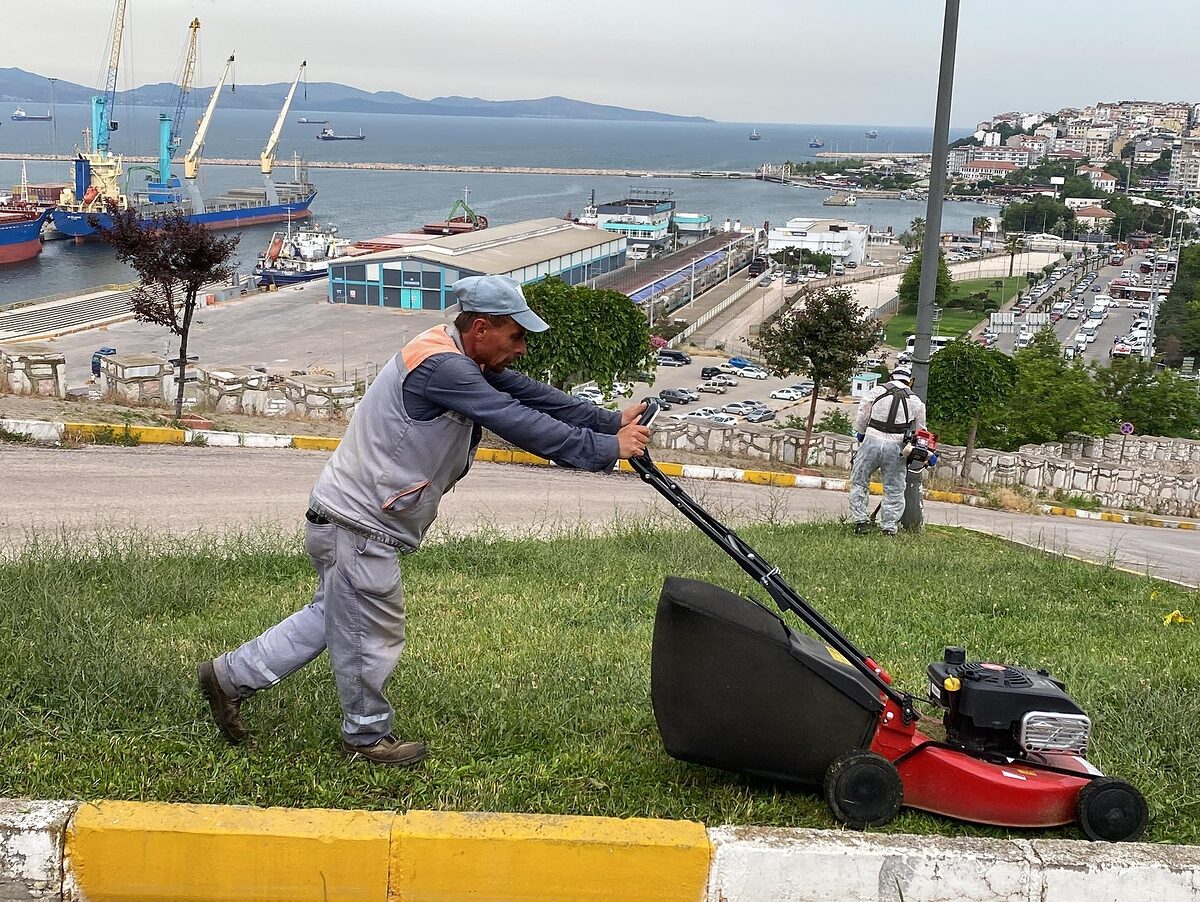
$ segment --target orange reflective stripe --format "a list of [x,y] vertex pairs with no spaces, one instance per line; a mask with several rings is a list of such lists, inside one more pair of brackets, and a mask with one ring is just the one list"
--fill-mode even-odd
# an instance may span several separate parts
[[411,372],[424,361],[433,355],[448,352],[463,354],[448,333],[447,326],[443,325],[437,325],[419,334],[401,350],[406,369]]

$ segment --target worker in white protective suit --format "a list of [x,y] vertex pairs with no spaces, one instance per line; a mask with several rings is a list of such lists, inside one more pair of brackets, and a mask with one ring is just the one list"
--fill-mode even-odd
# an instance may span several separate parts
[[884,535],[895,536],[905,506],[906,464],[903,453],[907,437],[926,426],[926,408],[924,402],[911,390],[912,372],[908,365],[901,365],[892,371],[889,381],[869,391],[861,400],[853,427],[860,444],[855,455],[852,467],[849,512],[856,534],[866,534],[872,529],[869,517],[869,487],[872,475],[877,470],[882,473],[883,497],[880,513],[880,525]]

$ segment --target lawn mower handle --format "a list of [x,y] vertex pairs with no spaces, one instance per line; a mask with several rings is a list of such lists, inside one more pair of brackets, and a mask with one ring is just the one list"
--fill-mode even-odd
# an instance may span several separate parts
[[[824,641],[843,656],[903,711],[906,722],[916,719],[911,697],[895,688],[883,677],[873,661],[851,643],[849,639],[830,623],[782,578],[779,568],[772,566],[730,529],[706,511],[655,465],[647,448],[640,456],[630,458],[628,462],[634,471],[669,501],[720,547],[753,579],[765,588],[780,609],[790,611],[798,617]],[[646,408],[637,421],[639,425],[650,426],[661,409],[657,398],[644,398]]]

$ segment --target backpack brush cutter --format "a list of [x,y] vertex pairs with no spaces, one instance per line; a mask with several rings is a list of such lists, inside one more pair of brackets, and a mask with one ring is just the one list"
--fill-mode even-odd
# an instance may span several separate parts
[[[667,753],[680,760],[821,789],[835,819],[855,829],[886,824],[905,806],[971,822],[1015,828],[1045,828],[1075,823],[1092,840],[1123,841],[1138,839],[1147,825],[1148,807],[1143,795],[1130,783],[1103,775],[1086,760],[1091,721],[1049,672],[968,660],[962,647],[946,647],[943,660],[928,666],[928,698],[943,713],[944,742],[922,732],[912,696],[894,686],[888,672],[861,651],[782,579],[780,571],[704,510],[654,464],[649,454],[629,460],[632,468],[733,559],[782,609],[796,615],[818,638],[792,631],[780,617],[753,601],[704,582],[674,577],[665,580],[657,609],[652,650],[652,699],[655,717]],[[659,407],[649,398],[640,422],[650,426]]]

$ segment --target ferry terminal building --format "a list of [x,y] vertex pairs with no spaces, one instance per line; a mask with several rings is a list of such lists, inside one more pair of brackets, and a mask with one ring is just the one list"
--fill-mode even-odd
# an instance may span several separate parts
[[524,284],[555,276],[572,285],[583,283],[625,265],[627,253],[627,236],[547,217],[437,238],[426,235],[398,235],[379,240],[392,242],[397,246],[353,258],[331,262],[329,269],[329,300],[333,303],[388,307],[411,310],[442,311],[454,303],[448,287],[460,278],[475,275],[507,275]]

